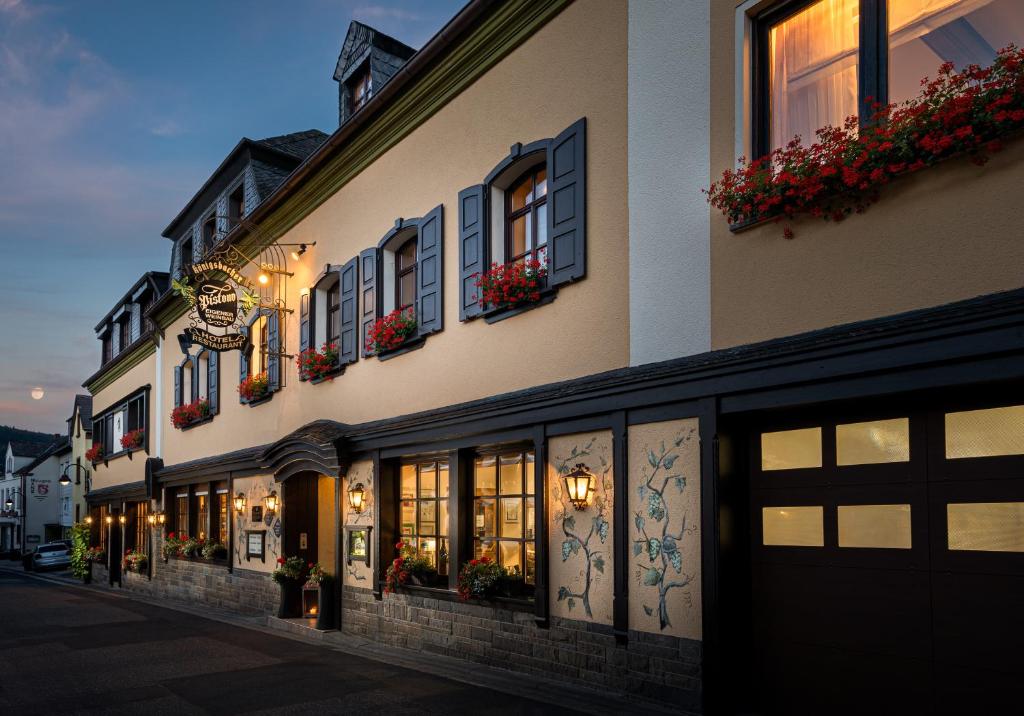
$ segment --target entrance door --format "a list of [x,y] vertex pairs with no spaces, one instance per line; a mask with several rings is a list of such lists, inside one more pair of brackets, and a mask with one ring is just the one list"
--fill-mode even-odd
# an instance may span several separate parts
[[300,473],[289,478],[284,485],[284,512],[283,519],[285,556],[301,556],[306,563],[318,561],[317,550],[318,528],[318,506],[317,491],[318,475],[314,473]]
[[1024,409],[1018,411],[886,413],[834,416],[766,427],[754,433],[751,447],[753,647],[758,691],[766,713],[960,713],[999,712],[1021,703],[1024,665],[1018,651],[1024,632]]

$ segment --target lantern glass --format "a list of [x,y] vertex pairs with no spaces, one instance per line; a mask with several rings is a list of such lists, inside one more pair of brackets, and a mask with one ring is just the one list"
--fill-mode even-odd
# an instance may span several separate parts
[[234,499],[234,505],[236,512],[241,513],[245,510],[245,495],[240,491]]
[[110,525],[113,523],[113,517],[109,515],[107,515],[106,518],[106,522],[109,526]]
[[121,525],[125,525],[126,523],[126,517],[123,513],[118,516],[118,521]]
[[271,493],[264,498],[266,509],[270,512],[276,512],[278,505],[278,497],[276,491],[272,491]]
[[362,483],[356,483],[349,491],[349,500],[352,510],[356,513],[361,513],[364,508],[365,490]]
[[155,525],[156,523],[156,516],[155,514],[151,514],[147,516],[147,519],[150,525]]
[[585,465],[581,463],[576,466],[577,467],[565,476],[566,489],[570,501],[578,510],[582,510],[588,505],[589,499],[589,494],[592,488],[593,475]]
[[91,525],[93,521],[93,520],[92,516],[86,516],[84,521],[87,525]]
[[158,523],[162,525],[166,523],[166,518],[165,513],[162,511],[158,513],[157,517]]

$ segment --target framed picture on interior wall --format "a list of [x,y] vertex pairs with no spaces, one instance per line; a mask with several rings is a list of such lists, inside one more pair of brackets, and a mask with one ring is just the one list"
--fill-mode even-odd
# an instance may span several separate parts
[[248,530],[246,533],[246,560],[248,561],[257,558],[265,562],[266,550],[266,530]]
[[251,522],[259,524],[263,519],[263,508],[260,504],[252,507]]
[[370,535],[372,528],[371,526],[346,526],[345,530],[346,538],[345,552],[347,564],[351,565],[354,562],[365,562],[366,566],[370,566]]
[[518,522],[519,518],[519,506],[517,501],[510,500],[506,508],[505,522]]

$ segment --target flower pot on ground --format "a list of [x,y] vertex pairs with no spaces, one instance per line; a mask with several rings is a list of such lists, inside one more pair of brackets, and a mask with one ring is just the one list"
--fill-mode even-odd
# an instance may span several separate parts
[[366,344],[367,351],[376,354],[397,349],[411,336],[415,333],[417,326],[415,315],[412,308],[397,309],[376,321],[368,333]]
[[384,589],[384,593],[394,593],[401,585],[411,584],[418,586],[423,586],[437,579],[437,570],[427,556],[419,555],[413,547],[400,541],[394,545],[399,554],[386,569],[386,581]]
[[211,415],[211,408],[208,400],[204,398],[199,398],[191,403],[173,408],[171,415],[171,420],[174,427],[178,429],[182,429],[192,424],[203,420],[207,418]]
[[537,260],[531,259],[502,265],[494,263],[490,269],[482,274],[478,274],[475,281],[478,302],[481,308],[513,308],[539,301],[544,280],[548,270]]
[[310,348],[300,353],[295,359],[301,380],[308,381],[329,378],[332,373],[338,369],[338,352],[337,345],[333,343],[325,343],[320,350]]
[[270,577],[280,586],[280,597],[277,618],[293,618],[302,616],[301,590],[304,583],[303,576],[305,564],[301,557],[294,556],[289,558],[279,557],[277,561],[277,566]]
[[238,390],[239,394],[244,401],[249,402],[257,401],[269,394],[269,380],[267,372],[262,372],[258,374],[250,376],[239,383]]

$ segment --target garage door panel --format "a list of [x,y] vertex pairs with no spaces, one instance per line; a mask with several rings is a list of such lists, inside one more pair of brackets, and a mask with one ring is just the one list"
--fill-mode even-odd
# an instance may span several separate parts
[[927,573],[896,570],[838,569],[831,567],[763,565],[755,572],[757,638],[768,643],[794,643],[824,645],[856,652],[927,658],[931,655],[931,618],[920,604],[927,603],[929,586]]
[[782,644],[769,655],[762,656],[757,665],[761,678],[760,693],[771,695],[765,711],[775,714],[873,714],[915,714],[927,712],[930,707],[930,662],[926,659],[912,659],[880,655],[860,655],[853,659],[848,652],[825,646]]
[[1015,675],[1017,680],[1024,678],[1024,577],[988,574],[936,573],[933,578],[933,594],[935,657],[937,661],[950,665],[967,666]]
[[1013,480],[984,480],[947,482],[931,486],[930,522],[932,526],[930,532],[931,559],[934,569],[953,572],[986,573],[1024,576],[1024,479],[1018,478]]
[[1024,703],[1024,681],[1008,677],[1004,674],[970,666],[952,665],[937,663],[934,668],[936,686],[935,691],[936,713],[945,716],[964,716],[968,714],[1020,714]]

